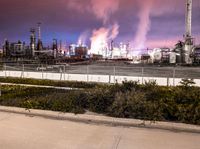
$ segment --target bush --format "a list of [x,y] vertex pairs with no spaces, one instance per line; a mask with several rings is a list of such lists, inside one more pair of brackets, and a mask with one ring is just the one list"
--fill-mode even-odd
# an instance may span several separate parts
[[181,86],[182,86],[186,88],[188,88],[195,84],[194,80],[192,79],[185,78],[181,80],[183,81],[180,82]]
[[45,97],[38,98],[34,98],[26,100],[22,103],[22,107],[29,109],[38,109],[49,110],[65,112],[71,112],[76,114],[80,113],[84,113],[86,105],[86,103],[85,94],[80,92],[72,91],[73,92],[63,93],[55,93],[48,95]]
[[98,88],[100,87],[96,88],[88,93],[88,98],[89,108],[88,106],[89,110],[90,110],[94,112],[102,113],[106,113],[107,112],[109,107],[110,107],[114,100],[115,92],[112,92],[114,88],[110,87]]
[[148,102],[146,96],[144,93],[136,91],[130,91],[126,93],[118,93],[115,98],[115,100],[110,109],[110,113],[109,114],[116,117],[131,118],[143,119],[152,120],[160,120],[162,116],[159,109],[159,104],[155,102],[155,103]]
[[168,87],[159,86],[154,82],[150,82],[140,85],[136,82],[128,82],[126,81],[121,84],[109,85],[96,85],[95,87],[78,90],[68,90],[70,91],[63,90],[43,88],[39,88],[16,86],[2,85],[2,95],[0,98],[0,105],[11,106],[23,107],[29,109],[38,109],[58,111],[64,112],[83,113],[87,110],[112,116],[126,118],[134,118],[146,120],[159,120],[181,122],[193,124],[200,124],[200,87],[189,86],[185,87],[186,86]]

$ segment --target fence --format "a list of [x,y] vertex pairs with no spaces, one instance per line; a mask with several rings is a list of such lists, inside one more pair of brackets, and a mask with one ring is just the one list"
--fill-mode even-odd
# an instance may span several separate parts
[[147,82],[155,80],[159,84],[157,85],[172,86],[179,85],[182,78],[193,78],[196,83],[196,85],[200,86],[200,68],[191,67],[193,68],[187,67],[141,67],[113,66],[91,65],[72,65],[74,66],[64,65],[23,65],[10,64],[8,65],[4,65],[3,69],[0,73],[0,77],[14,77],[29,78],[42,79],[61,80],[80,81],[93,82],[112,83],[116,83],[116,82],[120,83],[125,80],[130,81],[138,81],[141,83]]

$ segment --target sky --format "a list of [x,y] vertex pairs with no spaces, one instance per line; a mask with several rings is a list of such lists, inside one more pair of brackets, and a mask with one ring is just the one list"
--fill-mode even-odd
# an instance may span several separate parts
[[[113,40],[116,44],[121,42],[128,43],[137,49],[144,48],[166,47],[167,46],[172,47],[178,40],[182,40],[185,30],[185,0],[36,0],[32,1],[28,0],[0,0],[0,43],[3,43],[4,39],[8,39],[10,41],[16,41],[20,40],[25,41],[28,45],[29,41],[29,31],[31,27],[37,27],[37,22],[42,22],[42,39],[45,44],[51,44],[52,39],[56,38],[68,44],[72,43],[83,42],[94,47],[98,39],[109,42]],[[200,0],[193,0],[193,14],[192,35],[196,38],[196,42],[200,44]]]

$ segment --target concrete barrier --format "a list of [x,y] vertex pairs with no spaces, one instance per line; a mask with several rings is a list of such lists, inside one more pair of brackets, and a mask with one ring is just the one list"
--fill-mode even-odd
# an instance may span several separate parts
[[[182,78],[171,78],[153,77],[148,77],[130,76],[123,76],[105,75],[100,75],[82,74],[68,74],[60,73],[42,72],[33,72],[11,71],[1,71],[0,74],[1,77],[11,77],[26,78],[41,79],[56,80],[60,80],[77,81],[90,82],[109,83],[121,83],[124,81],[139,81],[140,84],[151,81],[156,81],[157,84],[161,86],[175,86],[180,85]],[[194,82],[197,84],[195,85],[200,87],[200,79],[194,79]]]

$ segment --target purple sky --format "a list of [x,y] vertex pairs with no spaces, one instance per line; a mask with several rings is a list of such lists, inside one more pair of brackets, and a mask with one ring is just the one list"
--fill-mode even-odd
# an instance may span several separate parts
[[[161,46],[159,47],[168,46],[172,46],[178,39],[182,40],[185,29],[185,19],[184,21],[185,5],[184,0],[113,0],[101,0],[26,0],[0,0],[0,38],[1,44],[6,38],[12,41],[17,41],[18,39],[29,42],[29,29],[36,26],[37,22],[42,22],[42,38],[45,43],[51,43],[53,38],[61,39],[63,41],[67,41],[68,44],[74,42],[76,43],[81,33],[84,33],[88,45],[94,29],[98,29],[102,27],[107,27],[116,22],[119,24],[119,33],[115,40],[115,41],[132,42],[136,38],[139,27],[139,23],[142,16],[140,15],[144,15],[143,24],[148,23],[147,28],[147,33],[145,33],[145,46],[150,47]],[[193,35],[196,39],[196,41],[200,43],[200,0],[193,0]],[[143,13],[149,13],[149,22],[146,22],[147,16]],[[103,9],[110,10],[104,14]],[[94,7],[96,3],[98,7]]]

